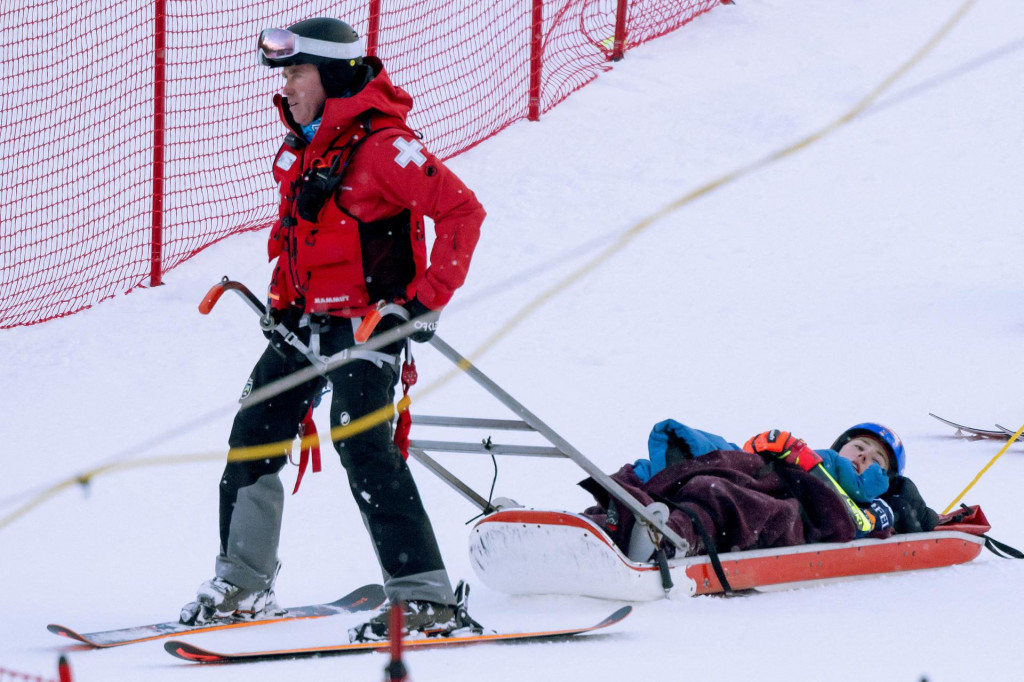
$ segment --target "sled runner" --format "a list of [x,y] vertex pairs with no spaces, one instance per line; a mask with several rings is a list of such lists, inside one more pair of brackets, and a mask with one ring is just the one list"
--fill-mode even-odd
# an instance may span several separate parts
[[[491,589],[510,594],[546,594],[579,595],[627,601],[647,601],[666,597],[663,578],[656,564],[631,561],[611,540],[601,527],[586,516],[567,512],[508,508],[482,518],[473,528],[469,544],[471,562],[480,579]],[[980,554],[989,526],[981,510],[975,507],[972,514],[959,523],[943,525],[930,532],[896,535],[884,540],[865,539],[844,543],[823,543],[718,554],[718,558],[733,590],[772,591],[867,576],[942,567],[969,562]],[[669,596],[697,596],[724,592],[707,555],[669,559],[667,565],[673,586]]]

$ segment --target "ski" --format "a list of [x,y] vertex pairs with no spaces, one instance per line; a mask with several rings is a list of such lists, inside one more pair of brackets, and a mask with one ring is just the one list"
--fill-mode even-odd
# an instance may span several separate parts
[[[190,662],[209,663],[225,663],[359,653],[388,650],[391,645],[388,641],[351,643],[316,647],[229,653],[214,652],[182,641],[172,640],[164,644],[164,648],[173,656]],[[563,639],[605,628],[620,622],[632,612],[632,606],[624,606],[593,626],[554,630],[513,633],[464,635],[403,640],[402,646],[405,650],[506,642],[525,642],[545,640]]]
[[46,627],[50,632],[96,648],[106,648],[147,641],[175,635],[199,633],[228,629],[264,625],[294,620],[320,618],[335,615],[376,609],[385,602],[386,598],[382,585],[368,584],[331,603],[309,605],[285,609],[278,615],[255,619],[233,616],[202,625],[185,625],[178,622],[170,622],[88,633],[81,633],[61,625],[51,624]]
[[1015,432],[997,425],[997,430],[992,430],[970,427],[950,421],[930,412],[929,415],[941,422],[957,429],[957,435],[973,439],[988,438],[1004,440],[1009,436],[1012,436]]
[[995,424],[996,428],[1003,431],[1007,437],[1011,437],[1016,434],[1016,430],[1003,426],[999,424]]

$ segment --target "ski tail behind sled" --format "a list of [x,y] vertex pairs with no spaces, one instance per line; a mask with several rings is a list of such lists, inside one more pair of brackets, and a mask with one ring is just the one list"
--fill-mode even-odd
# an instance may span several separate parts
[[994,429],[985,429],[967,426],[945,419],[933,413],[929,413],[930,416],[947,425],[956,429],[956,436],[973,440],[982,439],[995,439],[1004,441],[1008,438],[1015,435],[1015,431],[1011,430],[1007,427],[996,424]]

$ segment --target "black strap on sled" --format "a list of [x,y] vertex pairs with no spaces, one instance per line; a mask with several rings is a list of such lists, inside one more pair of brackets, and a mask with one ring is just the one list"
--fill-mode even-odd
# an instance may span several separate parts
[[662,584],[662,587],[667,595],[674,586],[669,567],[667,554],[664,548],[659,545],[654,553],[654,560],[658,568]]
[[[984,538],[984,546],[995,555],[1005,559],[1024,559],[1024,553],[1006,544],[996,540],[985,534],[981,534],[980,537]],[[958,523],[972,513],[972,509],[965,504],[961,504],[961,511],[955,512],[952,516],[952,523]],[[941,526],[937,526],[935,530],[941,530]]]
[[713,569],[725,593],[730,595],[734,593],[728,580],[719,558],[714,539],[709,534],[696,513],[659,494],[647,492],[654,500],[662,502],[674,509],[678,510],[691,519],[695,528],[703,543]]
[[1024,559],[1024,553],[1014,548],[992,538],[987,535],[982,535],[985,541],[985,547],[1001,558],[1008,559]]

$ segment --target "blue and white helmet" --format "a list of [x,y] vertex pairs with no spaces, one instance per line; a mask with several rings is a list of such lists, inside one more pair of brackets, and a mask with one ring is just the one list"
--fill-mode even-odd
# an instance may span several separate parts
[[888,453],[890,462],[889,471],[890,475],[902,475],[905,467],[906,459],[904,447],[901,440],[897,434],[889,428],[881,424],[870,422],[865,422],[854,425],[842,433],[831,446],[833,450],[838,451],[851,440],[860,436],[866,436],[880,442]]

